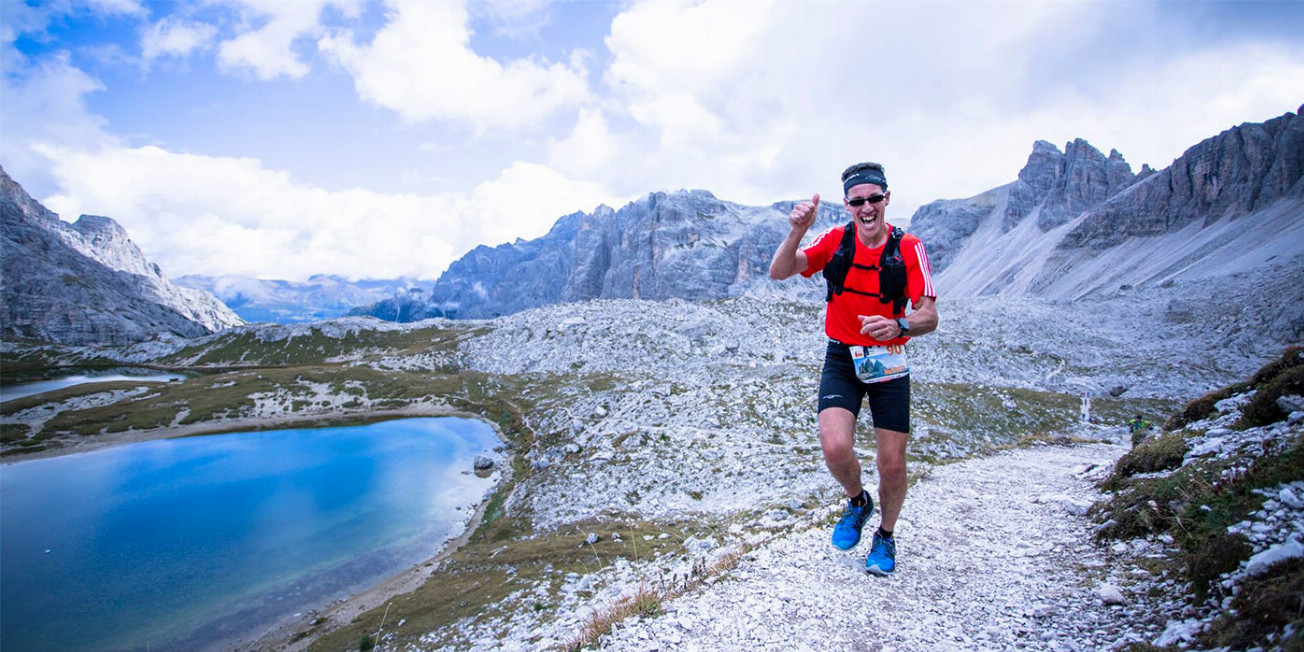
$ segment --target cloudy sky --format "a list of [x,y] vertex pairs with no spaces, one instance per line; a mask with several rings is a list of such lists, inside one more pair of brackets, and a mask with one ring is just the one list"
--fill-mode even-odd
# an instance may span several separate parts
[[358,278],[434,278],[470,248],[541,236],[559,216],[605,204],[618,207],[651,191],[703,188],[728,201],[757,205],[818,194],[837,200],[840,170],[862,159],[885,163],[894,194],[888,217],[902,223],[923,202],[970,196],[1014,180],[1037,139],[1062,145],[1081,136],[1105,153],[1117,148],[1134,167],[1164,168],[1188,147],[1229,127],[1294,112],[1304,99],[1304,1],[954,1],[640,0],[209,0],[154,2],[135,0],[0,0],[0,165],[35,197],[70,222],[84,212],[114,217],[167,275],[230,274],[297,280],[319,272]]

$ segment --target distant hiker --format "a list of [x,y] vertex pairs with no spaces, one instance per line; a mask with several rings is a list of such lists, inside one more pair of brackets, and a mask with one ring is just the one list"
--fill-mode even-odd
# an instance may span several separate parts
[[[796,205],[789,214],[790,232],[772,257],[770,277],[780,280],[799,274],[808,277],[823,270],[827,286],[825,323],[828,342],[819,390],[818,419],[825,464],[848,496],[848,504],[833,531],[832,544],[841,550],[851,550],[859,543],[863,527],[873,512],[874,502],[861,483],[861,465],[853,449],[856,419],[867,395],[874,424],[882,519],[865,562],[866,571],[879,575],[892,574],[896,567],[893,531],[907,491],[906,452],[909,431],[910,381],[906,345],[910,338],[934,331],[938,324],[936,297],[925,247],[919,239],[887,224],[884,216],[891,199],[882,165],[860,162],[843,172],[844,204],[853,219],[846,225],[829,229],[803,250],[799,244],[816,219],[820,197]],[[905,311],[907,298],[914,308],[908,316]]]
[[1137,414],[1134,419],[1129,424],[1132,446],[1135,447],[1141,443],[1148,436],[1151,425],[1147,420],[1143,419],[1142,415]]
[[1089,423],[1091,420],[1091,404],[1089,395],[1084,391],[1081,396],[1081,420],[1085,423]]

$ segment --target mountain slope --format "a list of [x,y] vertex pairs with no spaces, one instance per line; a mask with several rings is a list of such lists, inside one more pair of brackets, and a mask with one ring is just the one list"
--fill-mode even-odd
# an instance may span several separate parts
[[1197,144],[1159,173],[1143,169],[1134,179],[1117,151],[1107,158],[1082,140],[1068,144],[1064,153],[1043,141],[1037,143],[1018,181],[969,199],[934,202],[921,208],[911,221],[911,230],[929,244],[937,285],[945,296],[1028,295],[1071,300],[1137,286],[1203,279],[1248,271],[1271,263],[1299,266],[1304,249],[1304,120],[1289,113],[1261,124],[1246,123]]
[[0,168],[0,219],[3,253],[3,277],[0,282],[4,310],[0,312],[0,332],[7,338],[22,338],[65,344],[122,344],[152,339],[162,335],[190,337],[211,333],[244,322],[209,293],[170,284],[156,265],[147,261],[119,224],[106,217],[83,215],[75,224],[67,224],[31,197]]

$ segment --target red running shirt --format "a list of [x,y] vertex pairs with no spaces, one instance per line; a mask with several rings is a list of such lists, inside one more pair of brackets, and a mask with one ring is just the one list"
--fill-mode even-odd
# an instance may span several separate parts
[[[870,250],[857,238],[853,238],[855,245],[854,264],[876,269],[871,270],[853,266],[848,273],[843,286],[858,292],[845,291],[828,302],[826,310],[826,335],[845,344],[874,346],[904,344],[910,338],[900,337],[882,342],[860,332],[861,324],[858,315],[879,315],[890,318],[903,315],[892,315],[892,303],[882,303],[877,296],[866,296],[857,292],[877,294],[879,287],[877,267],[885,245]],[[912,304],[924,297],[937,298],[931,277],[931,270],[923,242],[907,232],[900,243],[900,253],[906,266],[907,276],[906,296]],[[840,245],[845,225],[831,228],[802,250],[808,258],[808,268],[801,274],[807,278],[823,270]]]

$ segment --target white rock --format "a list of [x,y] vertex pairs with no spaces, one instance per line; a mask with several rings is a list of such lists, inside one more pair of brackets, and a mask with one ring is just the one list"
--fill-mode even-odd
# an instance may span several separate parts
[[1289,414],[1291,413],[1304,411],[1304,396],[1297,395],[1279,396],[1276,402],[1279,407],[1285,412]]
[[1268,567],[1275,563],[1289,559],[1304,556],[1304,546],[1294,539],[1273,546],[1254,555],[1248,560],[1245,572],[1247,576],[1254,576],[1266,571]]
[[1201,457],[1222,452],[1225,444],[1223,440],[1219,438],[1215,438],[1207,440],[1191,449],[1186,456],[1189,457]]
[[1111,584],[1107,583],[1101,583],[1096,590],[1096,594],[1105,606],[1122,605],[1126,605],[1127,601],[1120,590]]
[[1291,487],[1285,486],[1280,491],[1278,495],[1278,500],[1296,510],[1304,509],[1304,501],[1299,498],[1296,493]]
[[1152,643],[1159,647],[1166,647],[1180,643],[1187,642],[1194,638],[1201,628],[1200,620],[1193,619],[1183,621],[1169,620],[1163,634]]

